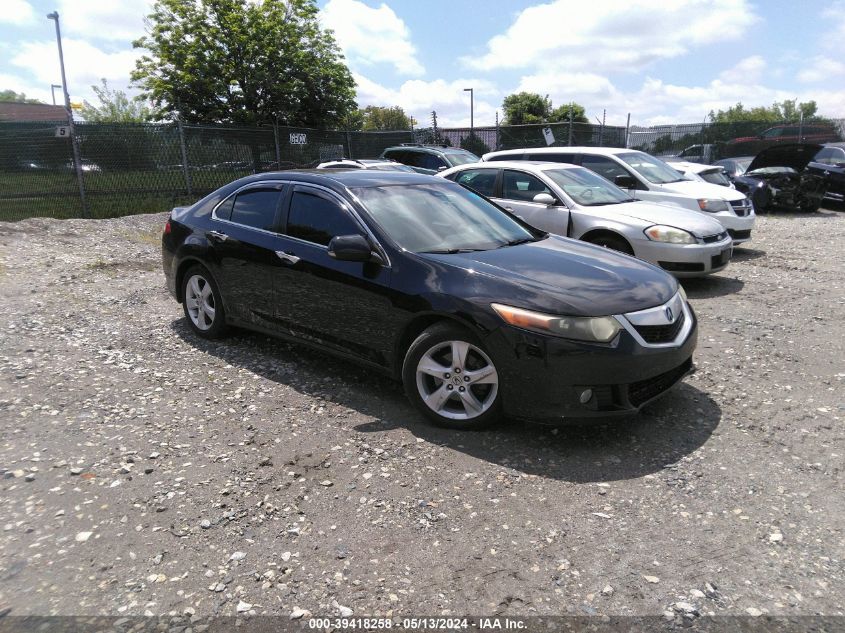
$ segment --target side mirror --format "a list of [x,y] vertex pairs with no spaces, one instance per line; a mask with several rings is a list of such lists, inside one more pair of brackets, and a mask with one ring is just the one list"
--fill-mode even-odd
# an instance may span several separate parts
[[557,202],[555,198],[551,195],[547,193],[540,193],[533,197],[533,202],[540,204],[544,204],[548,206],[554,206]]
[[634,189],[637,185],[637,181],[631,176],[627,174],[620,174],[615,177],[614,182],[618,187],[625,189]]
[[439,172],[445,171],[448,167],[444,165],[442,165],[438,167],[436,171]]
[[330,242],[328,246],[328,255],[334,259],[341,261],[364,262],[372,261],[374,257],[371,245],[364,236],[356,234],[349,235],[335,236]]

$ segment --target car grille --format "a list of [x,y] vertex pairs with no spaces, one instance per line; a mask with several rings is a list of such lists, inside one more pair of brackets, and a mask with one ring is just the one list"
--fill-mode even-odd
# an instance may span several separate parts
[[744,217],[749,215],[753,209],[753,204],[748,198],[744,198],[740,200],[731,201],[730,203],[733,209],[737,216]]
[[628,399],[632,406],[637,407],[654,398],[670,388],[692,369],[692,359],[690,358],[680,366],[657,376],[641,381],[629,384],[628,389]]
[[663,325],[643,326],[633,326],[636,330],[647,343],[653,344],[668,343],[674,341],[683,326],[685,319],[683,311],[674,323]]
[[728,234],[726,230],[724,232],[714,235],[706,236],[702,238],[702,239],[705,244],[719,242],[726,238]]
[[749,239],[751,236],[751,230],[737,230],[729,229],[728,232],[732,238],[732,239],[736,240],[741,239]]

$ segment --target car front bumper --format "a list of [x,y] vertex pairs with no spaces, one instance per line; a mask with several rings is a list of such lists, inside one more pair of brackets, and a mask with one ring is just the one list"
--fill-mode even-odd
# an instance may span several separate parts
[[558,423],[589,418],[602,418],[635,413],[647,403],[662,395],[693,370],[692,356],[697,342],[697,321],[694,313],[690,307],[687,313],[692,322],[682,341],[678,345],[658,346],[644,346],[627,330],[623,330],[612,344],[605,345],[584,343],[538,334],[506,325],[490,333],[484,341],[498,368],[504,413],[510,417]]
[[732,256],[733,242],[729,236],[720,241],[708,244],[672,244],[647,240],[638,241],[634,246],[637,257],[655,264],[677,277],[693,277],[707,275],[724,269],[728,264]]
[[737,216],[733,210],[729,211],[726,210],[707,215],[719,221],[732,237],[735,245],[751,240],[751,233],[755,223],[756,215],[752,210],[747,216]]

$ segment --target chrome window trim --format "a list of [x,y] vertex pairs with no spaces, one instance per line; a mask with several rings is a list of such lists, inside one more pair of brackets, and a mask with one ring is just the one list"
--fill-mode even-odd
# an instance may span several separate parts
[[[687,303],[678,292],[667,302],[659,306],[631,313],[613,315],[626,331],[635,339],[637,343],[646,348],[661,348],[680,347],[690,334],[693,326],[693,320],[691,312]],[[651,325],[667,325],[666,321],[659,318],[664,312],[667,307],[675,309],[679,306],[685,318],[684,323],[675,339],[666,343],[647,343],[634,327],[634,322],[639,321],[638,325],[646,326]]]

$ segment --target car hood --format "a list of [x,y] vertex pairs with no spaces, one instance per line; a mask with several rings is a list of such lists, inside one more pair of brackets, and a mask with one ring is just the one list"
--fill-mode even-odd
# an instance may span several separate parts
[[789,167],[799,172],[803,170],[812,159],[823,148],[821,144],[792,144],[778,145],[765,149],[758,153],[747,169],[746,173],[765,167]]
[[485,251],[451,254],[423,254],[419,256],[452,270],[460,269],[463,273],[454,291],[474,300],[489,303],[498,302],[552,314],[576,316],[600,316],[637,311],[663,304],[677,292],[677,282],[669,274],[646,262],[606,249],[567,238],[550,236],[535,242]]
[[730,188],[702,181],[684,180],[660,185],[658,186],[665,191],[669,191],[686,195],[695,198],[711,198],[729,200],[729,201],[742,199],[745,195]]
[[600,210],[607,213],[601,214],[610,217],[625,216],[640,220],[650,225],[657,224],[668,225],[688,231],[699,237],[709,236],[721,233],[725,230],[718,221],[699,212],[681,208],[672,204],[665,205],[646,201],[640,201],[613,205],[607,205],[599,207],[586,207],[584,211],[588,213]]

